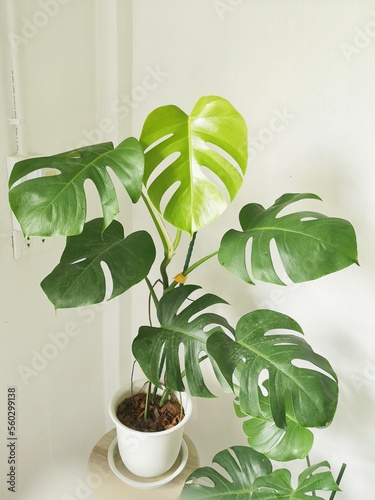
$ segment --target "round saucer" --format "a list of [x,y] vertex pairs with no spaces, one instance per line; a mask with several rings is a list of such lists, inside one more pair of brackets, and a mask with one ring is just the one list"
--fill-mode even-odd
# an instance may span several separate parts
[[120,479],[127,484],[135,488],[142,489],[150,489],[159,487],[166,484],[174,479],[184,468],[187,462],[188,456],[188,447],[184,439],[183,439],[181,448],[178,456],[174,464],[167,472],[160,476],[149,478],[143,478],[134,474],[128,470],[122,461],[118,450],[117,437],[115,437],[108,448],[108,463],[113,473]]

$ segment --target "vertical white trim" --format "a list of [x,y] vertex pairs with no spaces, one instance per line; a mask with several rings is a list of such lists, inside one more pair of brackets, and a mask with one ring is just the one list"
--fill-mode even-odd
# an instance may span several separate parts
[[[11,123],[14,127],[15,132],[16,154],[20,156],[27,154],[26,129],[24,110],[23,95],[20,83],[21,79],[21,75],[18,55],[12,43],[8,43],[10,63],[10,73],[9,77],[11,81],[13,108],[13,116],[9,117]],[[15,6],[15,2],[12,0],[6,0],[6,13],[7,31],[8,35],[17,32]]]
[[[122,92],[127,93],[132,83],[132,0],[96,0],[95,4],[96,12],[95,52],[96,56],[96,108],[97,126],[99,130],[104,119],[111,127],[106,127],[107,134],[104,133],[103,142],[111,140],[116,144],[131,134],[131,115],[125,120],[115,110],[115,104]],[[112,395],[118,388],[125,374],[129,377],[131,362],[129,327],[131,323],[131,293],[127,292],[126,296],[112,300],[102,308],[102,342],[104,393],[105,401],[109,402]],[[126,230],[130,232],[131,222],[131,209],[126,208]],[[107,411],[105,415],[107,428],[113,426]],[[113,128],[112,132],[108,136],[108,128]],[[120,199],[120,207],[124,202]]]
[[[118,58],[117,9],[117,0],[96,0],[96,23],[95,38],[96,48],[95,52],[96,60],[96,107],[97,125],[99,129],[103,120],[110,121],[113,127],[108,127],[102,131],[104,135],[104,141],[111,139],[117,142],[117,125],[111,106],[118,95],[118,66],[117,62]],[[108,137],[108,129],[113,130],[110,132],[111,138]]]
[[[103,142],[117,139],[116,134],[117,126],[113,123],[113,137],[106,137],[101,129],[102,120],[112,121],[110,105],[118,94],[117,59],[117,0],[97,0],[95,4],[96,10],[95,42],[96,72],[96,126],[103,134]],[[120,314],[118,298],[106,303],[102,310],[101,322],[102,336],[103,371],[104,396],[107,404],[112,395],[119,387],[120,375],[120,360],[119,356],[120,334]],[[107,429],[112,425],[108,412],[106,403],[105,412],[105,420]]]
[[111,428],[113,424],[110,418],[107,410],[108,404],[114,392],[119,388],[120,382],[120,358],[119,354],[120,336],[120,308],[118,299],[114,299],[107,303],[102,309],[101,321],[102,333],[103,372],[105,406],[105,416],[106,428]]
[[[117,0],[117,17],[116,21],[117,41],[117,61],[118,93],[115,98],[114,105],[114,120],[116,124],[117,136],[118,141],[122,141],[123,139],[132,135],[132,109],[128,109],[127,113],[121,112],[121,108],[124,104],[124,97],[132,94],[133,80],[133,0]],[[132,322],[133,314],[137,315],[138,311],[134,304],[134,287],[119,298],[120,332],[120,342],[119,346],[120,362],[120,385],[129,383],[133,360],[131,345],[134,331]],[[124,193],[120,200],[121,212],[119,219],[123,224],[127,235],[133,231],[133,206],[128,196]]]

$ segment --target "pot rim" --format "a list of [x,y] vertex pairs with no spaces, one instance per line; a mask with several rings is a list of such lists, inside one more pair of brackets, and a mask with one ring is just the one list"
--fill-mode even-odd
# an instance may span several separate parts
[[[181,397],[185,414],[184,418],[176,425],[168,429],[155,432],[149,432],[132,429],[123,424],[118,418],[116,414],[117,406],[121,398],[125,396],[130,389],[129,385],[119,388],[113,395],[108,406],[109,415],[116,426],[119,426],[130,433],[137,434],[147,434],[147,436],[152,436],[156,438],[159,435],[165,435],[173,432],[186,424],[192,413],[192,404],[193,404],[191,396],[186,392],[180,392],[172,391],[177,395],[178,393]],[[145,380],[137,380],[132,383],[134,384],[148,382]],[[185,402],[182,400],[185,399]]]

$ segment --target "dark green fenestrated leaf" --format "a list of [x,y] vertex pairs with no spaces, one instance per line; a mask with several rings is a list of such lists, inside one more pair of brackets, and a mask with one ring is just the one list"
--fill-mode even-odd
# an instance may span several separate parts
[[[27,236],[68,236],[82,233],[86,217],[86,201],[84,182],[89,179],[94,183],[98,191],[103,213],[103,230],[108,227],[119,210],[115,187],[106,168],[112,170],[127,191],[132,201],[136,202],[141,194],[144,165],[144,157],[142,147],[136,139],[131,137],[123,141],[114,149],[112,143],[106,143],[89,146],[48,157],[32,158],[20,161],[14,166],[9,182],[11,189],[9,193],[10,205],[20,224],[23,232]],[[54,169],[59,173],[33,179],[21,180],[27,175],[41,169]],[[11,187],[20,180],[21,183]]]
[[[305,494],[315,491],[340,491],[330,471],[326,471],[315,473],[319,468],[329,468],[329,463],[323,462],[309,467],[299,475],[297,488],[293,489],[291,482],[291,473],[285,469],[272,470],[271,462],[263,455],[248,447],[240,446],[235,446],[220,452],[214,457],[213,462],[222,467],[230,479],[225,477],[212,467],[203,467],[196,470],[189,476],[182,491],[181,500],[227,499],[232,500],[304,500],[311,499],[311,495]],[[319,495],[314,498],[324,500]]]
[[[297,489],[293,489],[291,482],[291,474],[289,470],[283,469],[276,470],[267,476],[260,477],[255,480],[253,485],[254,491],[253,500],[311,500],[312,496],[309,493],[320,491],[341,491],[334,479],[332,473],[328,470],[321,472],[315,473],[316,469],[330,467],[328,462],[324,461],[306,468],[299,476]],[[324,500],[324,498],[315,494],[314,498],[318,500]]]
[[[166,220],[179,229],[192,233],[204,227],[214,220],[226,209],[227,203],[223,193],[229,194],[229,200],[233,200],[242,184],[247,165],[247,128],[244,119],[227,100],[216,96],[209,96],[200,98],[190,115],[185,114],[179,107],[170,105],[160,107],[151,112],[145,121],[140,140],[145,150],[145,173],[144,180],[150,199]],[[213,181],[201,168],[207,168],[219,182]],[[168,190],[167,205],[162,209],[161,203]],[[172,194],[168,189],[176,187]]]
[[[256,310],[242,317],[237,324],[234,340],[219,332],[213,333],[207,341],[207,351],[217,364],[228,383],[232,384],[234,371],[239,367],[240,378],[239,383],[239,399],[241,411],[253,417],[262,418],[267,416],[263,409],[259,398],[258,383],[261,372],[266,369],[268,373],[268,399],[273,420],[279,428],[286,428],[286,411],[288,404],[292,405],[296,422],[303,427],[323,427],[328,425],[332,420],[336,410],[338,395],[337,377],[327,360],[314,352],[304,339],[296,335],[276,331],[282,329],[302,333],[301,327],[291,318],[278,312],[269,310]],[[300,360],[307,365],[308,366],[298,366]]]
[[131,234],[125,238],[123,227],[118,221],[114,220],[106,230],[102,233],[103,220],[100,218],[87,222],[81,235],[68,237],[65,250],[57,267],[42,281],[41,285],[45,293],[56,308],[64,308],[77,307],[102,302],[105,297],[107,285],[101,263],[103,262],[107,265],[112,277],[112,290],[111,299],[121,294],[146,277],[155,259],[155,248],[151,236],[145,231],[139,231]]
[[[133,354],[147,378],[154,384],[160,386],[159,373],[160,360],[164,351],[165,355],[165,385],[172,390],[181,391],[185,390],[181,374],[184,368],[186,373],[186,380],[190,391],[193,396],[211,397],[211,393],[204,382],[199,359],[206,351],[206,341],[213,331],[222,331],[219,325],[231,329],[226,319],[214,313],[202,311],[215,304],[226,303],[223,299],[211,294],[201,296],[190,302],[190,295],[200,287],[193,285],[186,285],[171,290],[162,297],[157,308],[157,314],[160,326],[156,327],[141,326],[137,336],[133,342]],[[184,349],[184,359],[185,367],[183,368],[180,361],[181,345]],[[183,303],[189,301],[187,306],[182,309]]]
[[[229,480],[212,467],[203,467],[196,470],[189,476],[180,496],[181,500],[210,499],[220,499],[225,498],[229,500],[248,499],[253,499],[253,484],[256,478],[269,475],[272,471],[272,465],[268,458],[252,449],[244,446],[234,446],[216,454],[212,461],[220,466],[229,474],[230,480]],[[207,479],[210,479],[210,485],[207,485]]]
[[319,213],[307,211],[281,216],[278,214],[290,204],[303,199],[319,199],[315,194],[285,194],[278,199],[273,206],[266,210],[260,204],[247,204],[240,213],[240,220],[242,231],[231,230],[226,233],[222,239],[218,256],[220,263],[232,273],[246,282],[253,284],[247,269],[246,246],[252,238],[251,261],[252,276],[256,279],[277,284],[283,284],[274,267],[270,247],[271,240],[275,241],[284,268],[291,280],[296,283],[313,280],[342,269],[357,262],[357,249],[355,232],[351,224],[346,220],[328,217]]
[[[292,460],[305,458],[312,448],[314,437],[311,431],[300,425],[296,421],[292,406],[287,403],[286,412],[286,429],[281,429],[274,423],[270,409],[269,401],[259,387],[258,396],[264,417],[252,417],[244,422],[243,427],[244,432],[247,436],[249,445],[257,451],[264,454],[270,459],[286,462]],[[239,407],[238,398],[236,398],[234,405],[237,416],[241,418],[248,417],[248,415],[242,413]],[[262,384],[266,388],[268,384]]]

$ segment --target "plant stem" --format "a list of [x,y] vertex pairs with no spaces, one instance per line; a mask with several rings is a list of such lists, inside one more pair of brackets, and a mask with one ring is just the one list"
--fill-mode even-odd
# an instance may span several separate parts
[[[306,455],[306,460],[308,468],[309,467],[311,466],[311,463],[309,455]],[[314,491],[312,491],[312,496],[315,497],[316,497],[316,492]]]
[[[158,376],[159,381],[160,379],[165,361],[166,355],[165,348],[162,353],[162,354],[159,367]],[[154,388],[152,398],[152,402],[154,401],[157,393],[157,388],[155,385]]]
[[168,288],[169,286],[169,280],[168,275],[166,271],[166,269],[169,264],[171,260],[171,258],[169,258],[165,253],[165,256],[160,266],[160,271],[164,290]]
[[[184,275],[182,276],[187,276],[189,274],[205,262],[218,254],[218,250],[202,258],[192,265],[182,273]],[[179,282],[173,281],[171,284],[165,291],[166,292],[176,287],[178,283]]]
[[152,297],[155,307],[157,307],[159,302],[154,290],[154,288],[147,276],[145,279],[145,280],[150,292],[150,296]]
[[152,326],[151,305],[151,300],[155,301],[153,302],[156,308],[158,304],[158,300],[154,290],[155,290],[155,287],[159,282],[162,283],[160,279],[156,280],[152,285],[150,281],[149,281],[147,277],[145,279],[148,286],[150,290],[148,301],[148,311],[149,325]]
[[148,382],[148,386],[146,394],[146,399],[145,404],[144,415],[143,417],[145,422],[147,420],[148,416],[149,396],[150,397],[151,382]]
[[[167,388],[165,389],[160,402],[160,405],[163,406],[163,405],[168,398],[171,392],[171,390]],[[208,358],[208,355],[203,355],[202,357],[198,359],[198,361],[199,363],[203,361]],[[185,370],[181,373],[181,377],[183,378],[186,376],[186,372]],[[155,386],[154,391],[155,394],[157,389],[157,388]],[[165,360],[165,350],[163,353],[164,358]],[[154,396],[153,394],[153,398],[152,402],[154,400],[156,393]]]
[[167,388],[166,387],[161,398],[160,403],[161,408],[164,405],[168,398],[171,392],[171,390]]
[[134,373],[136,362],[136,360],[134,360],[132,365],[131,376],[131,392],[132,398],[134,397],[133,392],[133,387]]
[[[198,363],[200,363],[206,359],[208,359],[208,355],[203,355],[202,357],[198,359]],[[184,378],[186,376],[186,372],[185,369],[182,373],[181,371],[181,378]]]
[[192,265],[183,273],[185,276],[189,274],[205,262],[218,254],[218,251],[216,251],[202,258]]
[[176,250],[180,242],[182,234],[182,232],[179,228],[176,233],[176,235],[175,239],[173,243],[173,247],[174,251]]
[[174,248],[166,228],[164,224],[159,215],[150,202],[144,193],[141,193],[142,198],[148,210],[155,225],[162,242],[165,256],[170,260],[173,256]]
[[189,266],[193,250],[196,238],[197,232],[194,232],[191,240],[189,245],[185,261],[182,274],[184,274],[187,270]]
[[[344,462],[341,467],[336,481],[337,485],[339,485],[341,481],[341,480],[346,468],[346,464]],[[335,498],[337,491],[333,491],[329,499],[329,500],[333,500]]]
[[[184,272],[188,268],[192,253],[197,233],[195,232],[190,242],[185,261],[184,268]],[[169,263],[169,259],[168,261],[166,256],[160,268],[162,274],[163,284],[165,284],[164,289],[168,289],[168,277],[166,272],[166,268]],[[158,376],[160,380],[163,369],[166,355],[164,349],[160,362]],[[179,243],[181,236],[181,231],[177,231],[176,238],[174,244],[175,245]],[[156,396],[156,392],[157,390],[156,385],[153,392],[152,400],[154,400]],[[165,391],[162,397],[161,402],[165,403],[165,395],[167,391]],[[166,396],[168,398],[169,391]]]
[[176,236],[171,248],[166,252],[163,260],[160,266],[160,271],[164,290],[166,290],[169,286],[169,280],[168,275],[166,269],[173,257],[174,253],[180,242],[181,238],[181,230],[177,230]]

